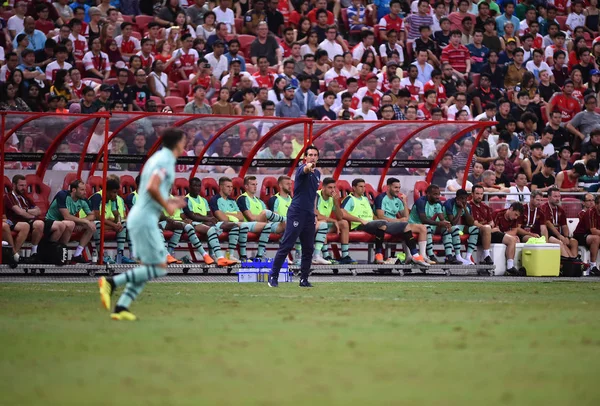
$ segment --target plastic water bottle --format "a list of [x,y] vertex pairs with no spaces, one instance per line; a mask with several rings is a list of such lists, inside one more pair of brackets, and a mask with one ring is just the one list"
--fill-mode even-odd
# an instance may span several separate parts
[[92,254],[92,262],[93,264],[97,264],[98,262],[98,253],[95,249]]

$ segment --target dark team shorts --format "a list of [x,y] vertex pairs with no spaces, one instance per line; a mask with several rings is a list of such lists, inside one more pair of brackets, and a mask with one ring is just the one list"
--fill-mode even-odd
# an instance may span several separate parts
[[573,234],[573,238],[578,242],[580,246],[584,246],[589,248],[589,244],[586,242],[587,238],[590,234]]
[[44,222],[44,228],[43,235],[45,238],[49,238],[50,237],[52,233],[51,229],[55,221],[53,220],[45,219]]
[[[494,244],[498,244],[502,243],[505,233],[501,232],[495,232],[491,233],[491,243]],[[482,234],[480,233],[478,237],[477,245],[482,245]]]

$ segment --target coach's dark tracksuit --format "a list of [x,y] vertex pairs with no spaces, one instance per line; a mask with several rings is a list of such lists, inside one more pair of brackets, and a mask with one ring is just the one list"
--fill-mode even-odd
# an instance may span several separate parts
[[297,239],[300,238],[302,248],[301,269],[301,279],[307,279],[310,271],[314,249],[315,227],[316,223],[315,208],[316,196],[320,181],[320,173],[317,169],[313,172],[304,173],[304,164],[297,168],[294,181],[294,194],[289,208],[287,214],[286,228],[277,253],[274,260],[271,274],[273,278],[278,278],[279,272],[284,261],[287,256],[292,249]]

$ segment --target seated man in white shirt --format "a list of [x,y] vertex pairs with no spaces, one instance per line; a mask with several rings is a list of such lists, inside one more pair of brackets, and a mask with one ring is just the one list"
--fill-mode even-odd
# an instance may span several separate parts
[[372,97],[369,96],[365,96],[362,98],[361,109],[350,109],[350,111],[354,116],[355,120],[358,117],[362,117],[363,120],[371,120],[375,121],[378,120],[377,116],[375,112],[371,110],[374,102]]
[[448,115],[447,119],[451,121],[455,120],[456,113],[462,110],[467,111],[468,115],[467,120],[472,120],[472,117],[470,109],[466,104],[467,102],[467,97],[465,93],[460,92],[455,95],[455,104],[454,104],[448,108]]
[[[456,179],[451,179],[447,181],[446,186],[446,191],[454,192],[460,189],[463,189],[462,185],[465,172],[464,167],[457,167],[456,172]],[[464,190],[470,192],[473,186],[472,182],[467,180]]]
[[323,50],[327,51],[329,62],[327,62],[331,65],[335,56],[338,55],[343,55],[343,49],[341,45],[336,42],[337,33],[337,29],[335,25],[332,25],[327,28],[326,35],[326,39],[321,42],[318,47]]
[[516,175],[515,180],[516,186],[511,186],[509,189],[510,194],[506,196],[506,201],[505,208],[509,208],[511,204],[515,202],[519,202],[523,204],[529,203],[530,199],[530,190],[527,186],[527,177],[525,173],[520,172]]

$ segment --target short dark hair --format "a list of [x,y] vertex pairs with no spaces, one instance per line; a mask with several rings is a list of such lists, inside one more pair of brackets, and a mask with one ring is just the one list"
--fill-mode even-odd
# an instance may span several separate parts
[[248,176],[244,177],[244,185],[248,185],[250,181],[252,181],[257,180],[256,176],[250,175],[252,176]]
[[523,212],[523,204],[519,202],[513,202],[510,206],[509,208],[522,214]]
[[26,180],[25,176],[21,174],[17,174],[13,176],[12,181],[13,185],[16,185],[19,181],[24,180]]
[[221,185],[227,182],[232,182],[232,179],[228,177],[224,177],[226,176],[219,178],[219,185]]
[[185,137],[184,131],[179,128],[170,127],[165,130],[162,136],[162,145],[166,148],[170,149],[170,150],[174,149],[177,144]]
[[354,179],[353,179],[352,183],[352,187],[356,187],[359,183],[365,183],[365,180],[361,178],[356,178]]
[[200,183],[201,185],[201,179],[197,177],[195,177],[191,179],[189,183],[192,184],[192,183],[196,184],[194,183]]
[[77,179],[73,181],[69,184],[69,189],[70,193],[73,189],[77,189],[81,183],[84,183],[79,179]]
[[386,183],[389,187],[390,186],[394,183],[399,183],[400,181],[399,179],[392,177],[388,178],[388,179]]
[[313,145],[309,145],[305,150],[305,154],[306,156],[309,150],[313,150],[317,151],[317,155],[319,155],[319,151],[318,148],[317,148]]
[[120,184],[119,180],[113,179],[108,179],[106,182],[106,187],[107,191],[112,191],[121,189],[120,188]]
[[323,181],[323,186],[326,186],[332,183],[336,183],[335,179],[331,177],[325,177]]

